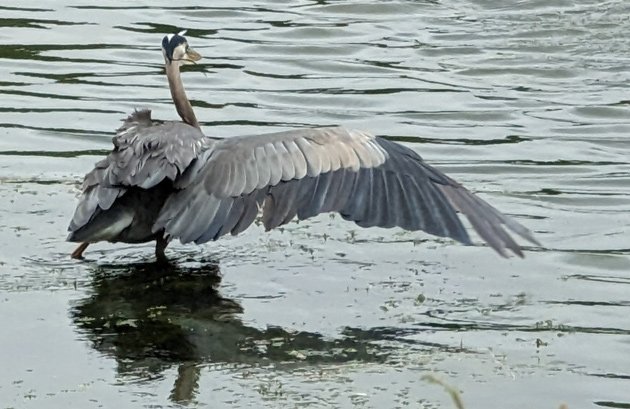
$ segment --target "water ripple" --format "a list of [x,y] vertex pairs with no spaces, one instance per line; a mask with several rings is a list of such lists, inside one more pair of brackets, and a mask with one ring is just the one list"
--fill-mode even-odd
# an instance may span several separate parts
[[[629,2],[622,0],[531,0],[375,1],[217,2],[209,6],[160,0],[144,5],[79,0],[52,5],[2,6],[0,63],[0,284],[3,328],[10,329],[0,341],[2,360],[12,371],[0,376],[0,398],[8,407],[77,406],[88,400],[102,406],[131,401],[158,408],[174,404],[335,407],[451,407],[443,392],[417,381],[427,370],[449,377],[471,407],[494,407],[498,399],[516,407],[556,407],[563,401],[570,407],[625,407],[630,331],[628,324],[630,165],[627,142],[630,131]],[[369,131],[414,148],[426,159],[535,231],[544,248],[527,248],[526,260],[499,260],[483,246],[455,246],[447,240],[386,229],[361,230],[327,215],[265,234],[261,228],[201,248],[172,245],[176,267],[171,276],[150,266],[151,246],[97,245],[86,263],[69,262],[64,235],[82,177],[111,147],[112,132],[133,108],[151,108],[156,119],[177,119],[167,88],[159,46],[163,35],[183,29],[204,60],[182,73],[188,94],[207,135],[227,137],[301,127],[340,124]]]

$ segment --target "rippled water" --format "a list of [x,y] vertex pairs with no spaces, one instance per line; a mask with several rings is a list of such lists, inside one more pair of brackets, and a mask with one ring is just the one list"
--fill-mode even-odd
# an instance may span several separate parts
[[[3,408],[212,406],[217,407],[454,407],[445,389],[423,379],[429,374],[457,388],[466,407],[556,408],[563,402],[571,407],[629,407],[630,362],[630,173],[628,146],[630,131],[630,3],[623,1],[412,1],[214,2],[212,7],[198,7],[184,0],[147,7],[125,2],[20,2],[20,6],[0,6],[0,266],[0,400]],[[188,41],[206,58],[184,73],[184,82],[207,135],[228,136],[307,126],[339,124],[365,129],[411,146],[428,160],[534,230],[545,248],[528,248],[526,259],[502,260],[485,246],[466,247],[420,234],[378,229],[363,230],[328,215],[266,234],[260,228],[201,247],[169,246],[177,267],[162,269],[152,265],[152,246],[98,245],[88,250],[88,262],[73,262],[67,257],[73,246],[63,241],[83,174],[111,148],[112,131],[133,108],[151,107],[156,118],[176,119],[162,70],[161,36],[188,27]]]

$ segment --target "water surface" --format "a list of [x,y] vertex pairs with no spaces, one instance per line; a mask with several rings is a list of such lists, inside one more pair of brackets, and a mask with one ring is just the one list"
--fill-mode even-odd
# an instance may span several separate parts
[[[0,28],[0,231],[0,400],[3,408],[112,407],[339,407],[343,408],[454,407],[445,389],[423,379],[429,374],[458,388],[466,407],[559,407],[628,407],[630,367],[630,216],[630,168],[628,159],[630,59],[630,4],[624,1],[415,1],[213,2],[211,8],[184,2],[154,2],[151,7],[123,2],[23,2],[18,6],[1,6]],[[414,148],[426,159],[535,231],[544,248],[526,247],[526,259],[501,259],[483,244],[467,247],[419,233],[359,228],[328,214],[265,234],[260,227],[204,246],[169,246],[175,266],[163,269],[151,264],[153,247],[99,244],[89,248],[85,263],[68,259],[73,246],[63,241],[83,176],[110,148],[113,131],[133,108],[151,108],[155,118],[176,119],[165,81],[159,47],[164,34],[182,30],[204,59],[182,75],[205,134],[225,137],[309,126],[342,125],[364,129]]]

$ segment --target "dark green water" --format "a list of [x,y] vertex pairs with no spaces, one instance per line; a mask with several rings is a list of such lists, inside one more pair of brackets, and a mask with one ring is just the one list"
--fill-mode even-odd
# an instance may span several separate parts
[[[28,2],[0,8],[0,408],[197,407],[454,408],[446,390],[422,379],[430,374],[458,388],[466,407],[555,408],[566,402],[570,408],[629,407],[630,347],[630,96],[630,4],[625,1],[415,1],[213,2],[209,8],[185,1],[152,3]],[[159,119],[176,119],[162,69],[161,38],[184,27],[203,60],[183,74],[187,90],[206,134],[226,137],[306,126],[339,124],[371,131],[411,146],[427,159],[536,232],[545,248],[527,248],[527,258],[503,260],[483,245],[466,247],[417,233],[377,229],[362,230],[329,214],[266,234],[259,228],[200,247],[175,245],[168,249],[177,266],[165,269],[152,265],[152,246],[98,245],[89,248],[86,263],[68,259],[73,246],[64,240],[82,177],[111,147],[110,139],[120,120],[135,108],[149,107]]]

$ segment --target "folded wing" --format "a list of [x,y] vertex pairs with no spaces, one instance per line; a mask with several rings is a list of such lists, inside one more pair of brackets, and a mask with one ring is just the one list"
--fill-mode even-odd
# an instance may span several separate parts
[[[111,239],[111,229],[104,231],[108,224],[118,227],[113,230],[119,230],[125,220],[128,226],[133,215],[123,209],[112,212],[109,218],[100,217],[93,229],[86,229],[88,224],[95,221],[97,216],[108,210],[132,188],[151,189],[165,180],[173,181],[180,176],[198,154],[206,139],[199,129],[180,122],[159,122],[153,121],[149,110],[135,111],[124,122],[113,139],[114,149],[107,157],[96,164],[94,169],[85,176],[82,187],[82,194],[69,227],[70,235],[68,239],[72,241]],[[89,237],[99,230],[105,237],[96,236]],[[83,229],[82,234],[76,233]],[[142,203],[137,204],[142,207]]]

